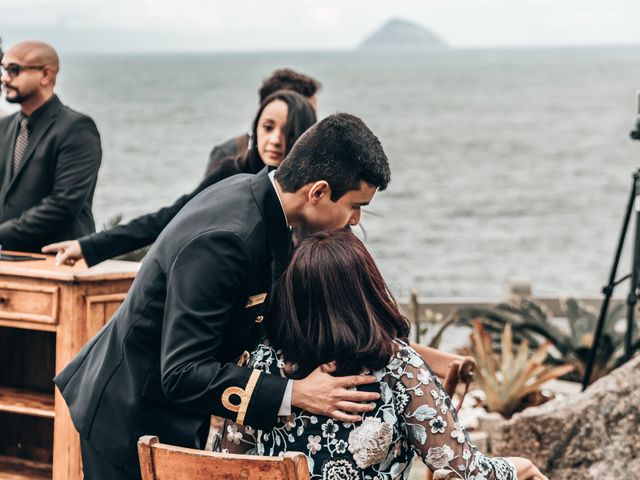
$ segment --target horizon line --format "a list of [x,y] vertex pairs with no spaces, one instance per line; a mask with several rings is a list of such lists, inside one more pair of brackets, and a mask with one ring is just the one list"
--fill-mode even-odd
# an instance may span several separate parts
[[572,44],[538,45],[534,44],[512,45],[462,46],[446,46],[441,48],[425,49],[362,49],[358,47],[330,48],[313,48],[295,49],[291,48],[271,49],[250,49],[224,50],[184,48],[167,49],[111,50],[104,49],[88,50],[75,50],[62,48],[57,50],[62,54],[91,54],[104,55],[127,54],[147,54],[151,55],[174,54],[218,54],[222,55],[269,54],[340,53],[387,54],[436,54],[460,51],[507,50],[542,50],[565,49],[592,49],[615,48],[631,48],[640,46],[640,43],[613,43],[591,44]]

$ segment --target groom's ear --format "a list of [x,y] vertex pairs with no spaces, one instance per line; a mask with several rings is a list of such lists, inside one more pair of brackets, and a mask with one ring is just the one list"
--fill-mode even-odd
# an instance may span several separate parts
[[308,194],[308,201],[311,205],[315,205],[324,198],[331,198],[331,190],[328,182],[324,180],[321,180],[311,184]]

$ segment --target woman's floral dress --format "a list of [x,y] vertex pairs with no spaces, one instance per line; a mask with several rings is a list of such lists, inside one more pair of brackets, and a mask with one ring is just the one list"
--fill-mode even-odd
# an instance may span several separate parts
[[[314,415],[293,407],[291,416],[279,419],[275,427],[268,431],[256,430],[248,426],[242,427],[227,422],[222,430],[219,448],[228,452],[275,456],[289,451],[302,452],[307,456],[312,479],[333,480],[366,479],[373,480],[408,478],[413,455],[417,453],[431,470],[442,469],[456,472],[457,478],[469,480],[516,480],[515,468],[506,459],[485,457],[470,443],[465,429],[458,423],[455,410],[438,380],[418,354],[405,343],[398,341],[399,350],[386,367],[373,373],[379,381],[381,398],[376,403],[376,409],[364,415],[363,421],[356,423],[343,423],[327,417]],[[251,355],[249,366],[275,374],[281,374],[284,364],[280,352],[261,344]]]

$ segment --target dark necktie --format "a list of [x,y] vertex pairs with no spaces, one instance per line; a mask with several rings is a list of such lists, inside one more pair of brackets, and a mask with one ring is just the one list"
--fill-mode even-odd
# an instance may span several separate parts
[[29,121],[26,117],[21,119],[20,124],[20,130],[18,136],[16,140],[15,147],[13,155],[13,165],[12,175],[15,175],[21,163],[24,154],[28,144],[29,136]]

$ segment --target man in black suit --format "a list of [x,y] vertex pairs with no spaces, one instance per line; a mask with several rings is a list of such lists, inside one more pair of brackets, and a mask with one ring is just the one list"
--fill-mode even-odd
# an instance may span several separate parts
[[348,388],[377,381],[371,376],[332,377],[319,368],[304,379],[294,381],[236,366],[238,358],[257,343],[268,293],[289,259],[291,227],[303,227],[311,232],[341,228],[359,223],[361,207],[368,204],[377,190],[386,188],[390,177],[388,161],[378,140],[359,118],[345,114],[334,114],[314,126],[301,137],[277,171],[231,177],[208,188],[191,200],[164,230],[147,255],[124,303],[111,319],[54,380],[69,408],[73,422],[80,433],[85,479],[140,478],[135,444],[141,435],[156,435],[165,443],[198,448],[204,448],[211,414],[260,428],[272,427],[278,415],[288,415],[292,405],[349,422],[359,420],[357,413],[370,410],[377,394]]
[[59,67],[58,57],[53,47],[41,42],[22,42],[9,49],[2,58],[1,79],[7,102],[21,104],[21,111],[0,120],[0,243],[4,249],[39,252],[42,246],[52,242],[85,235],[96,231],[92,210],[92,202],[101,160],[101,147],[99,134],[93,121],[87,116],[74,111],[63,105],[53,92]]

